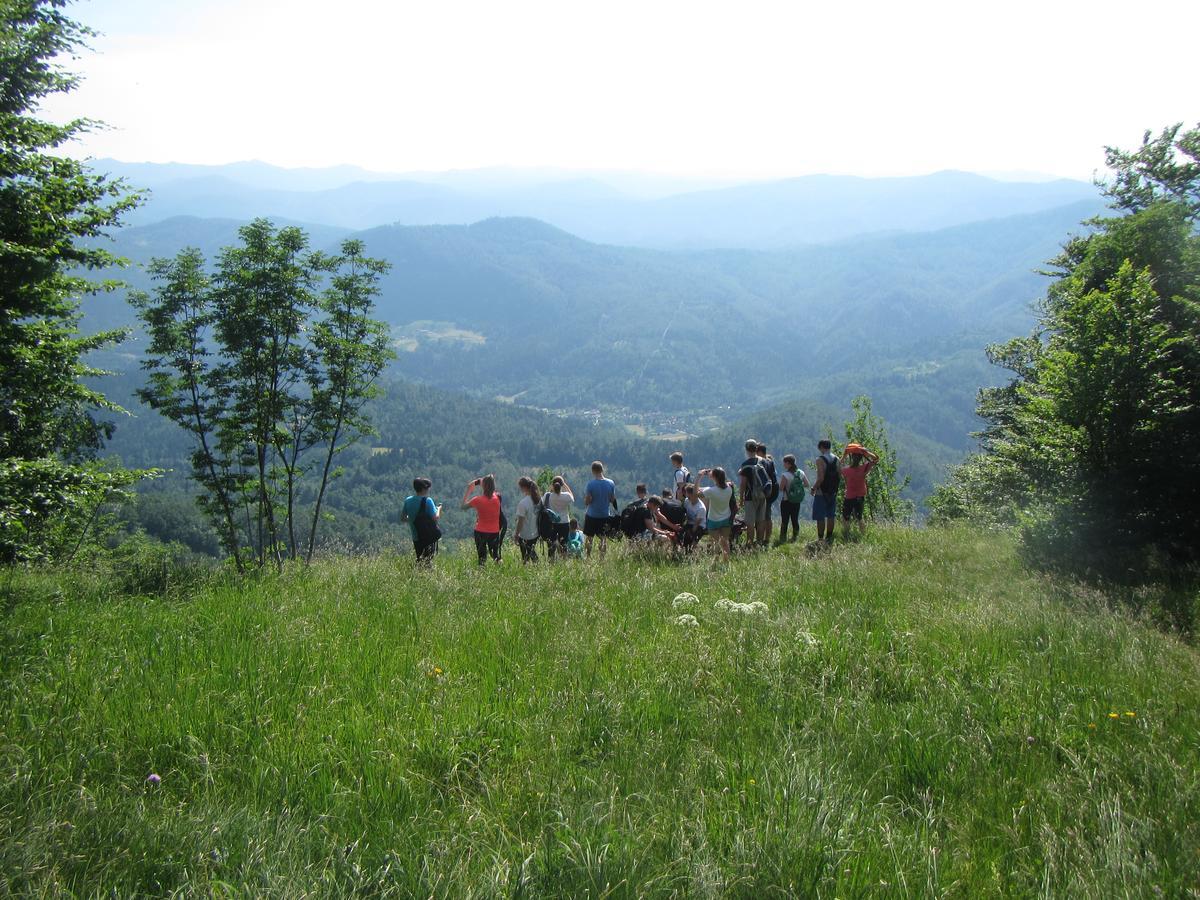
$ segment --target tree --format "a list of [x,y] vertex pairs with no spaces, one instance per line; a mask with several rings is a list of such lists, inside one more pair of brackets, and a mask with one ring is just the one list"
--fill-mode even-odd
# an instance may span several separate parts
[[868,490],[865,503],[865,514],[867,518],[893,521],[910,518],[914,511],[912,502],[900,497],[910,480],[908,476],[899,477],[895,451],[891,447],[883,420],[872,412],[872,401],[866,396],[859,396],[852,401],[853,419],[844,423],[846,442],[857,442],[878,455],[879,460],[868,475]]
[[78,330],[80,297],[115,287],[115,281],[97,282],[87,276],[119,261],[92,241],[105,234],[141,199],[121,182],[90,173],[81,162],[50,153],[98,124],[84,118],[57,125],[37,117],[42,99],[72,90],[79,80],[57,62],[81,49],[92,31],[63,15],[64,0],[0,0],[0,561],[47,558],[55,552],[43,539],[65,527],[83,528],[92,515],[93,501],[102,502],[135,480],[138,474],[99,466],[91,460],[113,428],[97,415],[118,409],[82,380],[103,373],[84,363],[87,354],[124,337],[119,331],[81,337]]
[[[334,458],[372,429],[363,407],[378,393],[376,382],[391,354],[386,325],[370,318],[379,279],[388,263],[364,256],[362,242],[347,240],[336,257],[308,251],[308,237],[298,228],[278,229],[261,218],[240,229],[241,245],[223,249],[210,279],[199,250],[184,250],[172,260],[154,260],[149,269],[157,285],[152,295],[137,293],[132,299],[151,341],[143,365],[150,377],[138,396],[193,436],[192,475],[202,488],[201,505],[237,567],[313,556],[327,486],[336,473]],[[320,463],[311,509],[305,508],[301,492],[311,471]],[[308,452],[321,447],[318,464]]]
[[1001,502],[1024,527],[1027,549],[1042,562],[1110,572],[1144,571],[1155,556],[1186,563],[1200,558],[1200,461],[1190,449],[1200,435],[1200,240],[1194,226],[1200,210],[1200,127],[1181,135],[1176,125],[1132,153],[1107,150],[1116,177],[1103,187],[1121,215],[1092,221],[1094,232],[1071,240],[1053,264],[1056,277],[1041,305],[1035,334],[989,349],[989,356],[1013,372],[1014,378],[1003,387],[981,391],[978,409],[987,424],[981,435],[981,457],[969,461],[934,499],[934,509],[946,515],[968,514],[986,503]]

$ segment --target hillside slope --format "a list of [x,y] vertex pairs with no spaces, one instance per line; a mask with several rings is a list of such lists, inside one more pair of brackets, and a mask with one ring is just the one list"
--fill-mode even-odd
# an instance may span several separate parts
[[[65,576],[12,573],[1,586],[0,644],[0,892],[7,895],[506,896],[1186,896],[1197,892],[1200,845],[1200,660],[1194,647],[1099,606],[1085,589],[1027,575],[1004,538],[961,532],[898,530],[812,560],[796,549],[737,559],[726,569],[705,558],[683,565],[613,555],[605,565],[489,569],[443,559],[427,574],[391,558],[332,560],[278,577],[194,586],[186,600],[139,595],[136,569]],[[751,614],[717,608],[719,598],[766,604]],[[699,603],[676,606],[680,591],[695,593]]]

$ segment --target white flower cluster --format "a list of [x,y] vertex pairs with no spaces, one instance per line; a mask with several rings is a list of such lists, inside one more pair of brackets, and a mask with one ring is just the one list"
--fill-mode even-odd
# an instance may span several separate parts
[[675,620],[675,624],[683,626],[687,626],[691,627],[698,626],[699,622],[695,616],[690,614],[685,614],[678,616]]
[[688,592],[682,592],[675,597],[672,603],[673,608],[687,607],[695,605],[700,602],[697,596]]
[[750,615],[754,615],[758,614],[765,615],[769,612],[768,606],[764,603],[760,601],[754,601],[750,603],[741,603],[733,601],[727,598],[722,598],[716,602],[715,608],[719,610]]

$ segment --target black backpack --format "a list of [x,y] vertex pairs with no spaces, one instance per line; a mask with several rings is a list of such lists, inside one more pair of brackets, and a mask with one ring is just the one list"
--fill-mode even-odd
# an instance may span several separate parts
[[[682,466],[676,470],[676,476],[680,472],[682,472],[684,477],[683,480],[683,484],[688,484],[693,483],[694,480],[692,475],[686,466]],[[675,486],[678,487],[679,482],[676,478]]]
[[682,503],[675,500],[669,500],[664,498],[662,502],[661,510],[664,516],[674,525],[683,525],[686,520],[686,512]]
[[838,490],[840,479],[840,472],[838,460],[834,457],[832,461],[828,458],[823,457],[825,464],[824,475],[820,487],[821,493],[828,497],[834,497]]
[[622,509],[620,516],[620,527],[623,534],[628,537],[634,537],[646,529],[644,524],[646,507],[646,501],[634,501]]
[[555,539],[554,527],[560,520],[560,516],[548,507],[544,500],[537,505],[537,525],[539,538],[547,541],[551,541]]
[[753,476],[751,480],[751,499],[756,498],[769,498],[771,495],[771,480],[766,468],[761,461],[745,463],[753,469]]
[[773,460],[766,458],[761,460],[760,464],[767,472],[770,483],[768,498],[768,502],[773,504],[778,499],[780,492],[777,474]]
[[433,502],[426,496],[420,504],[418,511],[414,519],[414,528],[418,542],[422,544],[429,544],[436,543],[442,536],[442,532],[435,518],[429,513],[429,505]]

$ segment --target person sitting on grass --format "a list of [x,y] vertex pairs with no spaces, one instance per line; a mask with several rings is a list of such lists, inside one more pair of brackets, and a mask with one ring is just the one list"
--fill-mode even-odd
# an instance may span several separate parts
[[842,505],[843,529],[843,538],[848,539],[851,528],[852,518],[858,521],[860,537],[866,534],[866,523],[864,519],[865,499],[868,491],[867,476],[880,459],[876,454],[856,443],[850,443],[845,447],[841,460],[841,476],[845,483],[845,490]]
[[654,545],[664,543],[669,544],[674,542],[676,534],[676,528],[662,513],[663,498],[651,495],[648,499],[643,515],[643,529],[634,536],[634,540]]
[[688,483],[685,488],[684,510],[686,517],[686,523],[679,534],[679,546],[688,551],[699,542],[706,532],[707,522],[707,509],[702,500],[698,486],[694,483]]
[[432,484],[430,479],[423,477],[416,477],[412,482],[414,493],[404,500],[401,515],[401,522],[409,522],[415,558],[418,565],[430,566],[437,550],[440,533],[436,523],[440,517],[441,508],[428,496]]
[[571,518],[569,525],[569,531],[566,543],[566,549],[572,558],[582,558],[584,545],[584,534],[580,531],[577,519]]

